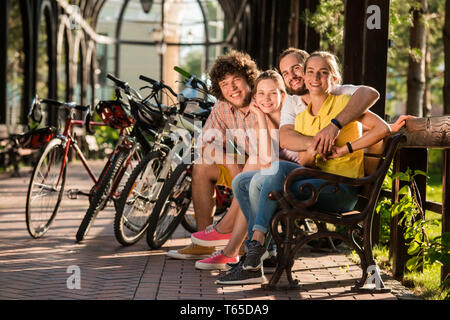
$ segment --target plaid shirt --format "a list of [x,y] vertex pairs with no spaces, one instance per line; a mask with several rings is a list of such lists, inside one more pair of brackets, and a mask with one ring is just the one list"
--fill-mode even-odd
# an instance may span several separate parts
[[240,152],[243,150],[249,155],[249,143],[255,139],[249,139],[250,134],[248,130],[257,128],[257,117],[247,108],[243,110],[237,109],[227,102],[218,100],[211,112],[202,130],[202,140],[204,145],[211,140],[211,136],[215,136],[216,142],[220,133],[224,148],[228,140],[232,139]]

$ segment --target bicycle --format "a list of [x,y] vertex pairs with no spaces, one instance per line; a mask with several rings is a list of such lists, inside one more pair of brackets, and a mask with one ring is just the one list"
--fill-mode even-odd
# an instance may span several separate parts
[[89,114],[90,106],[86,106],[78,105],[72,102],[61,102],[50,99],[45,99],[39,100],[36,95],[32,102],[29,115],[35,122],[40,123],[42,119],[42,112],[40,104],[45,103],[48,107],[55,106],[68,111],[68,115],[65,121],[65,126],[62,134],[58,134],[55,128],[50,127],[33,130],[23,135],[22,140],[22,144],[35,148],[42,148],[42,153],[33,169],[27,193],[26,206],[26,223],[29,234],[34,238],[42,237],[48,230],[51,224],[55,219],[62,197],[66,180],[67,162],[68,156],[70,149],[75,150],[84,167],[95,184],[97,180],[87,162],[76,141],[72,136],[70,132],[72,127],[86,125],[89,127],[89,132],[91,126],[105,126],[105,124],[84,119],[80,120],[73,119],[75,109],[87,115]]
[[[109,125],[120,130],[120,134],[110,160],[105,167],[105,173],[92,190],[93,196],[85,215],[80,225],[76,235],[77,242],[82,241],[88,232],[93,222],[98,214],[106,205],[109,200],[113,200],[116,211],[118,207],[117,202],[123,190],[124,184],[119,187],[125,172],[129,169],[128,178],[143,159],[145,154],[151,153],[153,147],[153,143],[149,141],[155,139],[157,132],[161,127],[161,120],[158,114],[152,108],[150,101],[154,99],[159,107],[159,101],[157,98],[157,91],[152,91],[145,99],[127,83],[107,73],[107,78],[111,80],[115,83],[115,88],[116,100],[110,101],[102,101],[98,104],[96,112],[100,114],[103,121]],[[125,94],[129,103],[129,107],[122,102],[122,96],[121,91]]]
[[[203,125],[208,117],[214,103],[208,100],[208,91],[205,83],[194,76],[178,67],[173,68],[185,77],[193,89],[200,91],[205,94],[206,99],[198,98],[191,98],[179,103],[190,104],[190,112],[185,112],[187,106],[181,106],[177,119],[178,126],[188,130],[191,138],[189,144],[190,151],[186,153],[186,157],[191,157],[176,167],[171,176],[164,185],[156,202],[149,219],[149,228],[147,232],[147,243],[153,249],[160,248],[174,232],[177,226],[181,223],[186,230],[193,233],[197,230],[195,220],[192,214],[186,215],[192,201],[191,187],[192,175],[192,160],[196,149],[196,145],[194,137],[196,128],[194,126],[195,121],[200,121]],[[231,203],[232,193],[230,188],[216,185],[217,205],[216,215],[219,215],[224,213]]]
[[[178,111],[176,106],[171,107],[163,105],[158,97],[159,92],[167,94],[169,92],[180,101],[184,99],[182,95],[178,95],[168,86],[163,83],[141,75],[140,79],[151,85],[147,87],[152,89],[152,97],[155,98],[157,110],[152,110],[160,119],[160,129],[155,135],[151,150],[132,172],[117,203],[116,212],[114,220],[114,231],[117,241],[124,246],[128,246],[134,244],[143,236],[149,225],[148,217],[164,183],[170,176],[177,163],[171,160],[176,159],[180,160],[182,156],[174,146],[177,144],[182,152],[182,145],[185,132],[175,129],[171,119]],[[179,133],[178,137],[173,136],[175,132]]]

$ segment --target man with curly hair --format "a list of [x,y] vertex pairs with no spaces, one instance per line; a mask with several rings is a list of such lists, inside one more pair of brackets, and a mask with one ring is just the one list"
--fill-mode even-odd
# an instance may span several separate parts
[[[248,136],[248,130],[252,130],[257,124],[256,116],[249,109],[252,89],[259,72],[256,64],[247,53],[231,50],[226,54],[218,57],[211,68],[209,74],[212,83],[211,90],[212,94],[218,99],[211,113],[202,130],[202,151],[212,145],[221,145],[220,151],[229,149],[227,145],[227,133],[232,132],[237,134],[241,133],[244,137],[235,137],[235,150],[248,154],[251,142]],[[210,158],[194,163],[192,179],[192,194],[196,221],[198,231],[206,230],[205,236],[210,236],[215,241],[204,240],[211,246],[204,246],[193,243],[182,249],[169,251],[168,256],[180,259],[200,259],[212,256],[212,261],[201,265],[200,268],[207,269],[215,268],[219,265],[223,266],[227,263],[237,262],[238,257],[228,258],[221,251],[214,253],[215,248],[210,245],[226,245],[231,236],[231,232],[225,233],[221,230],[231,230],[235,227],[243,228],[244,232],[238,232],[245,237],[246,224],[244,215],[239,213],[239,206],[237,201],[233,201],[227,213],[221,221],[220,227],[212,225],[215,206],[215,184],[231,186],[232,178],[242,171],[244,164],[237,161],[232,161],[228,158],[216,158],[216,163],[211,163]],[[237,239],[241,244],[244,239]]]

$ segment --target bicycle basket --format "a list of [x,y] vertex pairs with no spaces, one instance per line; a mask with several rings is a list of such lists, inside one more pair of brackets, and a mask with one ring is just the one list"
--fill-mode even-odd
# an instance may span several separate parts
[[48,143],[52,139],[56,132],[56,127],[46,127],[44,128],[34,129],[28,132],[21,135],[18,139],[19,144],[22,148],[31,149],[38,149],[42,147]]
[[128,106],[124,104],[119,100],[104,101],[102,100],[97,104],[96,110],[99,115],[104,123],[116,129],[123,129],[129,127],[133,125],[135,121],[130,111]]
[[163,118],[160,112],[152,109],[148,106],[144,104],[133,101],[132,104],[132,112],[135,118],[142,124],[148,128],[155,129],[161,127]]

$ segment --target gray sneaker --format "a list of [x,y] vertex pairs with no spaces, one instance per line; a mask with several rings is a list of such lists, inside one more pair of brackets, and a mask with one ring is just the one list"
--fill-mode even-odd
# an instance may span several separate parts
[[262,272],[262,269],[256,270],[258,271],[244,270],[239,264],[234,270],[229,272],[215,281],[215,284],[258,284],[265,283],[267,280]]
[[261,268],[262,263],[269,255],[269,253],[264,246],[259,243],[258,241],[254,240],[253,240],[249,243],[248,248],[248,252],[245,260],[243,264],[243,269],[246,270],[256,270]]

